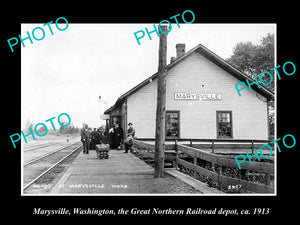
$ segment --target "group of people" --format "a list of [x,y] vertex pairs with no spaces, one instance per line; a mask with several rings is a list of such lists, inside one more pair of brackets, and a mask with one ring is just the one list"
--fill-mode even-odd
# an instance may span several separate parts
[[86,123],[81,131],[81,140],[83,144],[83,154],[89,154],[89,150],[92,149],[94,150],[96,146],[96,144],[100,144],[103,143],[104,131],[99,128],[98,129],[94,128],[93,132],[92,129],[88,127],[88,123],[87,125]]
[[118,122],[116,122],[113,127],[109,130],[110,144],[110,148],[113,149],[117,149],[119,150],[123,148],[123,142],[124,144],[125,152],[123,153],[128,153],[128,150],[131,149],[132,143],[132,141],[135,136],[135,128],[134,130],[133,125],[131,122],[128,124],[129,128],[128,129],[125,137],[124,138],[124,133]]
[[[135,130],[131,121],[128,125],[128,129],[125,137],[124,138],[124,133],[118,122],[116,122],[112,128],[108,131],[110,149],[117,149],[119,150],[123,148],[123,143],[124,145],[124,149],[125,149],[124,153],[128,153],[129,150],[132,151],[132,141],[135,136]],[[83,154],[89,154],[89,150],[91,149],[95,149],[96,148],[96,144],[102,144],[103,142],[104,136],[104,132],[101,128],[96,129],[95,127],[93,132],[88,126],[86,123],[81,131],[81,140],[83,144]]]
[[109,142],[111,150],[112,149],[120,149],[122,148],[123,138],[124,133],[122,128],[120,126],[118,122],[119,121],[117,121],[112,128],[109,129],[109,138],[110,142]]

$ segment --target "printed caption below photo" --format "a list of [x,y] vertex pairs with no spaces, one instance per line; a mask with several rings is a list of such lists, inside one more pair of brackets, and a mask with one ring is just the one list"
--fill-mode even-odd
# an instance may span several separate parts
[[85,208],[72,208],[74,209],[65,208],[51,209],[33,208],[32,215],[43,216],[53,216],[57,215],[74,216],[108,216],[125,215],[123,216],[132,215],[218,215],[223,216],[258,215],[270,215],[270,208],[248,208],[250,209],[218,208],[209,209],[195,208],[178,209],[168,208],[142,208],[144,209],[134,208],[105,209]]

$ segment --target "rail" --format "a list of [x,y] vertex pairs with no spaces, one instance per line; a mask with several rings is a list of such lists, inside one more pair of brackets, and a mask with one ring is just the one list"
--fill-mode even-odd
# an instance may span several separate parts
[[52,145],[56,143],[54,142],[50,142],[48,143],[40,144],[25,148],[23,148],[23,152],[31,151],[37,149],[43,148],[45,147],[52,146]]
[[[245,161],[243,164],[243,169],[252,171],[261,174],[265,174],[264,179],[264,184],[260,183],[256,183],[237,178],[222,175],[222,167],[224,166],[238,169],[237,163],[233,157],[214,154],[215,146],[216,148],[215,142],[239,142],[246,143],[250,141],[250,145],[251,150],[255,147],[255,143],[260,142],[266,143],[268,141],[264,140],[213,140],[212,145],[214,148],[211,153],[206,151],[181,144],[180,145],[177,139],[174,144],[170,142],[166,146],[165,156],[170,155],[164,159],[173,160],[174,164],[173,165],[177,170],[180,166],[204,176],[210,178],[212,181],[217,183],[220,188],[222,184],[223,186],[235,185],[239,185],[246,190],[259,193],[274,193],[274,189],[271,185],[271,174],[274,174],[274,164],[265,162],[253,162]],[[155,146],[149,143],[145,143],[140,140],[150,141],[154,141],[154,139],[139,139],[133,141],[134,150],[148,159],[154,159]],[[211,163],[213,168],[218,167],[218,170],[209,170],[198,165],[198,159],[200,159]],[[181,156],[186,155],[193,159],[193,163],[186,160]],[[199,141],[212,141],[212,139],[196,139]],[[173,157],[168,153],[172,152],[173,147]],[[182,141],[191,140],[191,139],[182,140]]]
[[[193,139],[187,138],[176,138],[174,139],[166,139],[167,146],[173,146],[177,144],[175,143],[182,142],[187,142],[190,147],[194,146],[198,148],[210,149],[213,154],[217,148],[226,148],[237,149],[241,148],[241,147],[250,149],[253,155],[254,148],[259,148],[262,144],[269,143],[269,140],[255,139],[239,139],[241,140],[235,139],[199,139],[191,138]],[[144,142],[145,141],[155,142],[155,138],[139,138],[135,140]],[[202,143],[204,142],[209,142],[207,143]]]
[[[67,159],[81,148],[83,147],[81,145],[77,146],[78,144],[79,143],[75,143],[64,146],[55,151],[51,152],[50,153],[33,160],[28,163],[24,164],[24,168],[40,160],[42,160],[47,157],[59,152],[62,150],[69,148],[67,147],[72,147],[71,151],[67,153],[66,154],[66,155],[61,158],[53,164],[47,165],[50,163],[46,162],[48,163],[44,166],[39,166],[37,172],[38,172],[37,176],[36,176],[27,183],[26,184],[24,183],[23,191],[24,191],[29,188],[32,184],[36,182],[47,174]],[[25,174],[23,174],[23,179],[25,176]],[[39,171],[42,169],[41,174]],[[30,177],[33,175],[29,174]],[[44,169],[43,171],[43,167],[45,167]],[[32,168],[30,171],[32,172]]]

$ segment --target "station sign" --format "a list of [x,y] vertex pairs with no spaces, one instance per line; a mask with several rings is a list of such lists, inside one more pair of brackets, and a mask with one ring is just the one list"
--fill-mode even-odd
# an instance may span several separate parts
[[220,93],[197,93],[175,92],[174,95],[174,100],[189,100],[206,101],[218,101],[222,100],[222,94]]
[[101,114],[100,117],[100,119],[105,120],[106,120],[110,119],[110,115],[108,114]]

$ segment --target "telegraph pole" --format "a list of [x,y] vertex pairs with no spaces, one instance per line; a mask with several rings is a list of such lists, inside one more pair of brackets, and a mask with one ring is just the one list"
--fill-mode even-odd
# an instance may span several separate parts
[[166,94],[166,80],[165,78],[167,74],[166,65],[167,41],[167,35],[168,31],[167,26],[161,26],[162,33],[159,28],[160,37],[159,46],[159,60],[158,71],[157,94],[157,99],[156,122],[155,145],[155,151],[154,174],[154,178],[160,178],[164,177],[164,161],[165,139],[165,116]]

